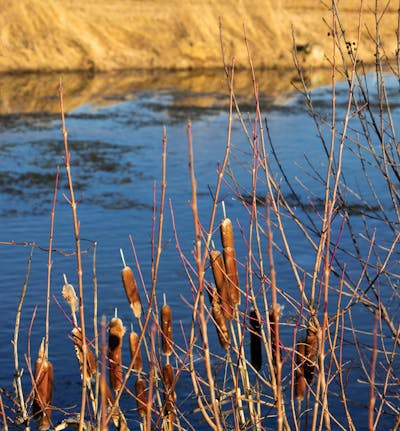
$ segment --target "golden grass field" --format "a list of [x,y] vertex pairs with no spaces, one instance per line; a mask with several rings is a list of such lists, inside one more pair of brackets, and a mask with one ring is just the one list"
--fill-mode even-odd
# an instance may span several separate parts
[[[221,53],[219,37],[219,18],[221,17],[227,59],[234,55],[238,65],[247,66],[247,53],[243,46],[243,23],[246,28],[256,66],[268,68],[292,66],[292,25],[295,31],[297,45],[308,47],[302,58],[306,65],[318,67],[328,65],[325,54],[330,58],[332,53],[332,39],[328,36],[331,14],[325,5],[317,0],[266,0],[254,2],[250,0],[218,2],[207,0],[192,1],[184,0],[116,0],[111,2],[104,0],[17,0],[0,0],[0,72],[93,70],[100,71],[133,68],[161,68],[176,69],[221,67]],[[375,13],[375,0],[365,0],[363,4],[363,12],[361,16],[361,42],[359,46],[359,58],[367,62],[374,62]],[[380,25],[381,36],[387,56],[393,57],[397,47],[397,3],[391,1]],[[346,38],[349,43],[357,41],[360,0],[337,1],[342,22],[346,30]],[[379,2],[382,10],[387,2]]]

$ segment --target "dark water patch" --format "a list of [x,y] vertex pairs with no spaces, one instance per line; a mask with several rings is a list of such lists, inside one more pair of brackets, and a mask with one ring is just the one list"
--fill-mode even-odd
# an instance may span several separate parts
[[[290,193],[285,195],[281,200],[282,205],[285,201],[292,209],[300,208],[305,212],[315,213],[316,212],[323,212],[325,205],[324,199],[316,197],[309,199],[301,198],[297,195]],[[357,202],[351,202],[341,201],[339,205],[335,209],[336,212],[345,212],[349,215],[363,215],[367,213],[377,213],[382,210],[377,205]],[[267,196],[257,195],[255,198],[256,205],[261,206],[266,206]],[[242,195],[241,198],[249,205],[251,205],[253,201],[253,196],[249,195]]]
[[53,128],[53,122],[60,118],[60,115],[52,114],[48,112],[32,112],[28,114],[4,114],[0,115],[0,132],[5,131],[22,131],[26,129],[33,131],[41,131]]
[[145,202],[141,202],[138,200],[131,198],[124,194],[119,192],[106,192],[98,195],[93,195],[88,199],[88,203],[96,205],[108,210],[126,210],[130,209],[147,210],[152,211],[152,206]]

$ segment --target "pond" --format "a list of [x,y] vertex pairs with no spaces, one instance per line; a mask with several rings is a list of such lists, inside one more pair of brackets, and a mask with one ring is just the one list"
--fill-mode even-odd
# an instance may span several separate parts
[[[129,331],[132,323],[137,330],[121,281],[121,248],[128,265],[133,268],[143,296],[143,289],[150,290],[154,207],[158,218],[161,183],[163,127],[167,137],[167,183],[161,258],[157,286],[157,299],[161,304],[164,293],[173,313],[175,341],[182,347],[187,340],[194,294],[178,250],[176,237],[185,256],[193,264],[194,236],[187,128],[190,119],[200,222],[206,230],[209,223],[219,166],[224,157],[228,134],[229,93],[223,70],[188,72],[131,72],[90,76],[70,74],[63,76],[64,101],[73,179],[83,248],[85,303],[88,338],[93,338],[93,243],[96,243],[96,266],[98,289],[98,316],[106,316],[108,321],[117,313]],[[17,306],[26,275],[29,256],[33,248],[31,269],[22,311],[19,339],[20,367],[24,368],[24,391],[28,394],[31,388],[27,362],[30,351],[34,362],[44,331],[48,249],[52,205],[57,165],[60,169],[55,216],[53,252],[52,257],[49,355],[55,370],[54,406],[76,413],[81,386],[79,370],[69,335],[72,328],[68,308],[62,297],[63,273],[77,289],[75,246],[71,210],[67,200],[68,184],[63,162],[63,149],[58,93],[58,75],[1,76],[0,125],[0,241],[1,285],[0,324],[2,369],[0,387],[11,392],[14,367],[12,344]],[[293,71],[264,71],[258,73],[261,109],[268,117],[268,129],[273,146],[267,145],[272,170],[281,192],[316,240],[321,226],[327,158],[304,98],[293,88],[293,81],[300,85]],[[351,122],[348,133],[348,142],[361,142],[360,146],[345,145],[343,161],[344,193],[354,233],[349,232],[342,216],[335,218],[331,241],[337,241],[336,258],[348,262],[346,277],[355,283],[364,269],[354,254],[354,234],[361,254],[366,260],[374,230],[379,244],[370,261],[372,274],[376,272],[375,264],[384,260],[398,230],[398,223],[382,221],[382,207],[391,222],[395,217],[386,183],[379,174],[371,173],[371,180],[383,207],[377,204],[367,186],[356,148],[366,149],[358,128]],[[234,225],[240,278],[244,286],[250,219],[246,199],[251,199],[251,172],[252,148],[235,113],[232,127],[230,169],[233,174],[223,182],[220,196]],[[284,307],[282,314],[282,343],[287,346],[286,365],[290,367],[293,330],[301,300],[295,277],[289,265],[282,240],[274,223],[275,259],[278,286],[289,296],[280,295],[279,300]],[[343,346],[344,362],[349,370],[347,391],[355,425],[365,430],[368,416],[369,386],[359,360],[354,358],[354,333],[347,314]],[[296,223],[286,215],[285,230],[293,256],[308,287],[316,252],[299,232]],[[315,109],[321,124],[330,121],[331,100],[330,71],[319,71],[309,76]],[[236,77],[235,93],[245,122],[251,131],[255,109],[250,73],[241,70]],[[374,318],[368,307],[358,304],[351,313],[367,353],[359,353],[368,368]],[[195,399],[189,397],[190,376],[183,374],[176,387],[179,407],[185,417],[197,417]],[[392,284],[389,289],[382,281],[381,299],[393,313],[393,323],[398,324],[398,296]],[[394,124],[399,124],[398,83],[389,76],[386,81]],[[338,122],[342,121],[347,104],[348,84],[339,82],[336,95]],[[136,404],[127,396],[121,400],[129,420],[137,421]],[[331,409],[342,424],[347,422],[338,396]],[[398,275],[399,253],[396,248],[388,263],[390,272]],[[392,426],[396,412],[386,408],[381,426]],[[268,194],[265,179],[259,172],[258,198],[262,199]],[[390,344],[390,332],[385,326],[381,334],[381,342]],[[126,335],[122,362],[129,364],[128,340]],[[211,345],[218,344],[213,324],[209,321]],[[289,187],[272,153],[276,154],[293,189]],[[364,151],[365,162],[372,166],[375,161],[370,151]],[[207,429],[201,422],[181,425],[193,429]],[[215,229],[223,216],[222,209],[218,204]],[[328,311],[334,313],[338,301],[334,295]],[[320,132],[329,143],[329,126]],[[64,413],[55,410],[54,421],[61,420]],[[214,232],[215,247],[220,248],[219,234]],[[263,240],[264,258],[267,263],[267,240]],[[212,282],[212,274],[207,264],[206,280]],[[368,82],[374,89],[374,75],[369,75]],[[337,288],[340,280],[336,277],[332,284]],[[291,381],[286,378],[284,385],[289,389]],[[258,212],[266,214],[261,204]],[[223,355],[218,345],[215,353]]]

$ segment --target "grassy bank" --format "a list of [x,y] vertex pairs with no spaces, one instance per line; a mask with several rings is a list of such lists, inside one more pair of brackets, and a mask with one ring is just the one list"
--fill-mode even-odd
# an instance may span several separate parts
[[[328,67],[325,55],[331,53],[331,41],[325,21],[330,22],[329,7],[317,0],[286,0],[274,1],[268,0],[258,4],[250,1],[216,3],[203,0],[195,2],[183,1],[128,1],[118,0],[111,3],[103,0],[81,2],[77,0],[63,1],[26,0],[14,1],[2,0],[0,4],[0,72],[73,70],[106,71],[131,68],[143,69],[164,68],[168,69],[201,68],[220,68],[219,20],[221,16],[226,53],[228,57],[236,56],[237,66],[248,67],[247,58],[242,49],[243,23],[246,27],[257,66],[268,68],[292,66],[292,48],[291,25],[295,31],[301,61],[309,67]],[[349,0],[339,4],[342,11],[340,24],[346,28],[345,41],[351,44],[356,41],[360,7],[362,3],[361,32],[361,41],[358,46],[360,59],[366,62],[374,62],[375,0]],[[397,22],[397,6],[392,2],[378,2],[379,16],[384,12],[380,22],[380,40],[387,56],[391,57],[395,55],[397,44],[396,28]]]

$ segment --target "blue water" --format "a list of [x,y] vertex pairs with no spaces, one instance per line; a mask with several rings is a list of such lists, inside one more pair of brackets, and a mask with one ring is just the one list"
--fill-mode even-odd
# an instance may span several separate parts
[[[194,236],[188,158],[187,119],[191,121],[200,221],[207,228],[212,201],[211,192],[216,185],[218,162],[223,160],[227,139],[228,97],[222,87],[206,95],[211,102],[204,103],[204,92],[159,86],[134,91],[99,94],[75,105],[66,115],[75,193],[79,201],[78,212],[83,249],[85,304],[87,311],[88,336],[92,337],[93,278],[92,274],[93,242],[97,242],[98,315],[110,319],[116,311],[129,329],[132,318],[120,280],[121,262],[118,249],[123,248],[128,263],[139,278],[129,238],[133,239],[145,285],[148,292],[151,284],[151,243],[154,194],[158,211],[161,183],[161,157],[163,126],[167,132],[167,185],[162,254],[157,286],[158,302],[164,293],[173,311],[176,342],[183,343],[181,326],[186,329],[190,326],[191,312],[186,302],[192,303],[192,292],[176,247],[170,208],[173,212],[180,246],[191,262]],[[13,362],[11,342],[17,306],[25,276],[30,247],[21,243],[28,242],[47,249],[49,239],[50,215],[56,166],[60,166],[60,181],[56,205],[51,293],[69,315],[61,294],[64,272],[72,284],[77,285],[75,256],[64,256],[74,249],[71,210],[63,195],[68,195],[66,175],[64,168],[60,116],[41,107],[28,112],[21,106],[1,115],[0,136],[0,241],[18,243],[0,246],[1,283],[0,326],[1,387],[12,390]],[[307,209],[302,211],[298,202],[293,203],[297,213],[308,225],[312,221],[320,228],[319,216],[310,206],[321,212],[317,198],[323,198],[323,185],[314,177],[325,174],[327,161],[314,125],[301,96],[289,92],[284,103],[264,92],[261,99],[268,113],[268,123],[274,147],[289,179]],[[54,300],[51,301],[50,358],[55,368],[55,386],[54,405],[76,411],[75,405],[80,389],[79,372],[68,335],[72,325]],[[29,344],[34,358],[44,331],[45,298],[47,274],[47,252],[35,247],[26,297],[23,304],[19,349],[21,366],[26,369],[25,355]],[[351,331],[346,329],[344,354],[350,372],[348,394],[357,404],[352,408],[361,430],[366,421],[369,386],[356,384],[362,373],[355,357]],[[235,113],[233,126],[231,167],[237,182],[247,189],[251,186],[250,168],[251,150]],[[248,236],[249,217],[246,209],[232,191],[233,181],[228,178],[221,191],[230,218],[234,221],[238,258],[244,264],[247,252],[239,228]],[[377,216],[377,210],[370,211],[358,208],[351,217],[358,240],[365,229],[361,215],[365,216],[370,230],[376,227],[379,244],[388,247],[395,235]],[[315,253],[299,233],[293,222],[287,219],[286,230],[294,259],[306,271],[312,271]],[[344,148],[343,171],[349,186],[368,200],[371,196],[365,189],[365,179],[351,148]],[[276,250],[275,257],[278,285],[298,302],[300,296],[286,258]],[[348,260],[348,275],[356,279],[362,271],[358,260],[346,257],[346,250],[353,250],[348,233],[345,228],[337,255],[340,261]],[[292,346],[292,325],[297,317],[295,309],[281,297],[284,306],[282,334],[285,346]],[[330,86],[313,89],[315,107],[323,118],[330,119]],[[358,330],[371,331],[373,323],[372,314],[360,305],[352,311]],[[398,296],[382,282],[382,296],[394,312],[394,319],[398,324]],[[392,114],[396,124],[399,119],[398,90],[395,80],[388,79],[389,96],[393,98]],[[393,217],[383,181],[377,174],[373,179],[388,214]],[[338,86],[338,122],[345,109],[348,94],[345,83]],[[291,193],[269,151],[272,167],[286,197]],[[254,108],[248,93],[242,111],[247,123],[247,110],[253,120]],[[337,240],[343,219],[340,214],[333,223],[332,242]],[[268,192],[261,174],[256,195],[263,197]],[[176,389],[177,394],[187,391],[188,377],[183,376]],[[194,409],[194,401],[181,401],[181,410],[187,413]],[[391,270],[398,273],[398,249],[389,263]],[[126,402],[129,419],[136,420],[129,398]],[[360,240],[361,253],[365,256],[368,250],[368,242]],[[351,204],[360,204],[350,191],[345,196]],[[28,371],[24,373],[24,390],[30,391]],[[273,235],[279,248],[283,245],[276,228]],[[370,334],[359,338],[369,346],[372,342]],[[210,323],[210,336],[216,346],[215,330]],[[30,335],[29,328],[35,305],[37,310]],[[344,421],[343,411],[338,404],[337,417]],[[68,74],[64,79],[65,94],[69,91]],[[329,143],[329,129],[325,127],[322,133]],[[129,351],[124,351],[124,362],[129,363]],[[218,206],[217,223],[222,217],[222,209]],[[240,275],[244,285],[245,271],[241,266]],[[207,270],[206,279],[212,281],[211,272]],[[336,299],[332,300],[331,311],[335,310]],[[371,257],[371,263],[385,255]],[[55,99],[58,79],[54,78]],[[316,172],[311,171],[306,154]],[[218,231],[214,241],[219,248]],[[358,136],[352,128],[351,136]],[[332,284],[338,286],[337,277]]]

